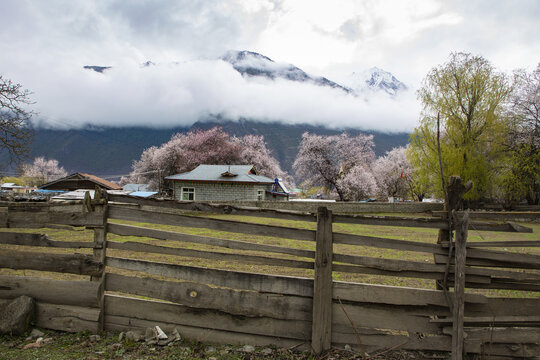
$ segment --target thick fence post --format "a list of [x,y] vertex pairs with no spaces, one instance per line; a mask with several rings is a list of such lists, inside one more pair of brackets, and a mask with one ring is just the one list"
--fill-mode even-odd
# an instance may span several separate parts
[[452,342],[452,360],[462,360],[464,351],[464,306],[465,284],[466,250],[466,242],[467,240],[469,213],[465,212],[463,219],[459,220],[454,216],[456,226],[455,239],[455,269],[454,290],[453,319]]
[[[94,247],[93,252],[94,260],[103,264],[103,271],[100,277],[92,277],[91,281],[99,281],[98,303],[100,307],[100,314],[98,322],[98,331],[104,331],[104,292],[106,271],[105,273],[107,238],[107,219],[108,213],[107,204],[105,201],[105,204],[99,207],[99,211],[102,211],[102,218],[103,220],[101,226],[94,227]],[[106,199],[106,193],[96,190],[95,200]],[[95,211],[98,209],[92,209]]]
[[325,207],[318,207],[317,219],[316,246],[314,280],[312,330],[312,351],[317,354],[330,349],[332,331],[331,327],[332,319],[332,270],[333,248],[332,221],[332,212]]

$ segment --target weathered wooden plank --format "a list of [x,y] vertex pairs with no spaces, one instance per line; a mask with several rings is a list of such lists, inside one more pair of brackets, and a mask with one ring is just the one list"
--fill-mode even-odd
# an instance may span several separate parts
[[[467,339],[476,339],[486,343],[540,343],[540,328],[528,327],[501,327],[473,328],[469,327],[465,329],[467,335]],[[452,327],[444,327],[442,333],[450,335],[452,331]]]
[[43,328],[71,332],[78,332],[87,330],[93,333],[98,333],[98,321],[100,310],[97,308],[91,308],[67,305],[59,305],[36,302],[36,325]]
[[[467,249],[472,248],[489,247],[493,248],[494,247],[540,247],[540,241],[530,240],[526,240],[522,241],[518,240],[512,240],[510,241],[496,241],[474,242],[467,242]],[[448,242],[440,244],[444,247],[448,248]]]
[[262,317],[250,317],[233,315],[223,312],[209,309],[193,308],[186,306],[155,301],[138,299],[120,296],[106,295],[105,312],[108,316],[118,316],[183,325],[200,327],[210,329],[240,332],[275,337],[281,337],[301,340],[310,335],[311,322],[298,320],[292,321]]
[[153,229],[130,225],[112,223],[108,223],[108,232],[122,236],[129,236],[148,237],[163,240],[168,240],[195,243],[241,250],[246,250],[261,251],[286,254],[309,258],[314,258],[315,252],[311,250],[297,249],[283,247],[263,244],[251,243],[242,241],[230,240],[186,234],[176,232]]
[[[333,286],[334,299],[350,302],[377,303],[395,305],[420,306],[436,305],[446,307],[448,304],[443,291],[392,286],[365,284],[340,282],[334,281]],[[488,300],[486,296],[478,294],[465,294],[465,302],[473,304],[486,304]],[[453,292],[449,294],[453,297]]]
[[452,343],[452,360],[462,360],[464,355],[464,340],[465,336],[463,318],[464,320],[464,313],[465,299],[464,301],[465,287],[466,259],[467,251],[466,247],[468,224],[469,222],[468,213],[466,212],[462,220],[456,221],[455,238],[455,259],[454,288],[454,300],[452,308],[453,312],[452,316],[453,320]]
[[[357,339],[353,334],[343,334],[338,333],[333,334],[332,345],[337,348],[342,348],[346,345],[351,346],[353,350],[362,353],[369,353],[374,356],[379,353],[382,353],[390,349],[398,351],[401,350],[441,351],[451,351],[451,340],[450,336],[427,336],[425,337],[413,335],[409,336],[403,335],[386,334],[382,335],[372,334],[360,335],[360,345]],[[474,350],[468,352],[479,353],[481,348],[479,343],[476,341],[472,345],[467,343],[467,350]]]
[[363,215],[348,215],[336,214],[334,217],[334,222],[339,223],[361,224],[366,225],[394,226],[403,227],[412,227],[429,228],[448,229],[448,223],[439,219],[433,218],[398,217],[394,216],[385,216]]
[[309,343],[303,340],[288,339],[281,337],[272,337],[236,332],[216,330],[205,328],[173,324],[169,322],[160,322],[117,316],[111,316],[105,315],[106,326],[106,330],[123,331],[138,329],[144,331],[146,328],[158,325],[165,331],[169,332],[176,328],[182,336],[182,337],[193,341],[208,342],[220,344],[239,344],[237,345],[249,344],[255,346],[263,346],[274,345],[278,347],[289,348],[305,351],[309,350]]
[[[353,265],[334,264],[332,269],[336,272],[356,273],[403,277],[430,279],[442,280],[444,276],[444,272],[441,272],[440,269],[432,269],[437,271],[430,271],[424,268],[419,270],[420,271],[401,269],[397,268],[393,265],[388,266],[389,270],[386,270],[384,263],[387,259],[381,259],[371,258],[375,260],[380,260],[379,262],[373,265],[366,264],[361,266]],[[467,283],[472,285],[477,284],[490,285],[492,280],[490,276],[482,275],[470,275],[467,279]],[[425,265],[423,262],[419,264]]]
[[319,207],[317,215],[317,223],[316,246],[313,299],[313,308],[311,345],[315,354],[319,354],[330,349],[331,345],[332,321],[332,294],[333,290],[332,281],[332,271],[333,253],[332,212],[324,207]]
[[[444,274],[445,270],[445,266],[441,265],[419,262],[404,260],[384,259],[352,255],[334,254],[334,259],[335,261],[375,268],[383,270],[394,271],[411,271],[435,273],[440,272]],[[470,267],[466,267],[467,274],[488,277],[492,276],[505,277],[520,280],[540,281],[540,276],[536,274],[528,274],[506,271],[481,269]],[[450,273],[453,273],[455,267],[451,266],[450,269]]]
[[494,314],[501,316],[536,316],[539,314],[538,309],[540,309],[540,298],[513,298],[493,297],[489,297],[486,304],[468,304],[466,308],[466,317],[486,317],[491,316]]
[[25,251],[3,250],[0,254],[0,267],[15,269],[23,269],[69,273],[83,275],[92,275],[97,276],[103,272],[103,264],[94,261],[92,257],[88,255],[78,254],[65,254],[43,253]]
[[140,222],[153,223],[177,226],[204,228],[221,231],[237,233],[245,233],[253,235],[257,235],[277,237],[300,240],[315,241],[315,231],[311,230],[300,229],[276,226],[257,224],[253,224],[235,221],[205,218],[150,211],[141,210],[123,207],[118,205],[109,205],[109,217],[113,219],[127,220]]
[[434,334],[437,334],[440,330],[438,325],[430,322],[430,316],[429,311],[424,310],[425,314],[421,315],[415,310],[409,310],[403,307],[387,306],[382,305],[378,306],[339,304],[334,303],[332,308],[333,324],[344,326],[350,326],[351,319],[356,327],[397,330]]
[[[356,342],[352,335],[337,334],[333,342],[333,346],[338,347],[342,347],[346,344],[351,345],[353,350],[362,352],[381,353],[389,349],[398,350],[451,351],[451,338],[448,336],[433,336],[421,337],[397,335],[362,335],[360,347]],[[508,357],[517,358],[535,358],[540,355],[540,346],[533,344],[487,344],[483,347],[481,341],[474,339],[465,339],[465,349],[466,353],[477,354],[481,354],[484,359],[508,359]]]
[[304,297],[247,291],[242,291],[230,289],[211,287],[207,285],[193,282],[173,282],[144,277],[134,277],[108,273],[105,286],[105,290],[131,294],[169,301],[196,308],[213,309],[236,315],[241,315],[253,317],[262,316],[280,319],[311,321],[312,302],[310,298]]
[[43,208],[39,209],[33,208],[19,208],[9,209],[8,216],[8,227],[21,228],[34,228],[45,227],[49,224],[61,224],[75,226],[98,226],[102,225],[103,215],[102,216],[101,204],[95,211],[90,213],[83,213],[82,211],[76,212],[50,211],[53,208]]
[[176,248],[133,242],[119,242],[109,241],[107,245],[109,249],[123,250],[136,252],[155,253],[166,254],[187,257],[201,258],[222,261],[232,261],[252,264],[278,266],[285,267],[296,268],[313,269],[315,263],[304,261],[274,258],[254,255],[234,254],[199,250],[180,248]]
[[313,280],[306,278],[279,276],[211,269],[198,267],[154,262],[113,257],[107,257],[107,266],[115,267],[130,270],[141,271],[157,275],[209,284],[224,287],[263,292],[311,297],[313,294]]
[[49,239],[47,235],[44,234],[32,233],[4,232],[0,232],[0,243],[4,244],[17,245],[29,246],[44,247],[67,248],[93,248],[94,246],[93,242],[65,241],[57,241]]
[[142,206],[159,207],[163,208],[176,209],[186,211],[198,211],[222,214],[230,214],[246,216],[261,217],[266,217],[280,219],[303,221],[308,221],[315,222],[316,218],[314,214],[307,212],[284,210],[267,209],[254,207],[246,207],[221,204],[217,204],[206,202],[180,202],[173,200],[164,200],[137,198],[132,196],[120,195],[115,195],[109,194],[109,201],[124,203],[136,204]]
[[[498,267],[534,269],[540,269],[540,256],[529,254],[504,252],[471,248],[467,253],[467,264],[475,266]],[[446,262],[446,256],[436,254],[435,257],[437,263],[442,262]],[[452,259],[450,263],[454,263]]]
[[98,284],[86,281],[70,281],[31,277],[11,276],[0,276],[0,298],[12,299],[22,295],[26,295],[31,297],[40,302],[55,304],[72,305],[86,307],[98,307]]
[[[493,315],[495,316],[479,317],[464,317],[464,322],[465,326],[486,326],[499,327],[504,326],[527,327],[540,327],[540,315],[534,316],[505,316]],[[452,318],[445,317],[447,318],[442,318],[434,319],[430,320],[431,323],[444,324],[452,324]]]

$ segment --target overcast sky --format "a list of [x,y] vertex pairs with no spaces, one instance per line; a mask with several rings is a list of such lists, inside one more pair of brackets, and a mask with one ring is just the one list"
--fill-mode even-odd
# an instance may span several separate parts
[[[0,75],[19,83],[33,92],[33,109],[40,113],[34,120],[46,126],[65,127],[117,125],[173,126],[188,125],[209,114],[222,114],[231,119],[247,117],[268,121],[298,122],[390,131],[410,131],[418,121],[420,108],[414,92],[430,69],[445,62],[451,51],[464,51],[483,56],[501,71],[508,72],[517,68],[534,69],[540,61],[540,0],[472,0],[454,1],[432,0],[275,0],[170,0],[154,1],[132,0],[0,0]],[[395,99],[381,95],[370,99],[356,98],[335,90],[284,81],[255,81],[243,78],[228,64],[216,59],[230,49],[255,51],[281,62],[291,63],[314,75],[325,76],[332,80],[346,79],[349,74],[375,66],[391,72],[411,90]],[[102,74],[83,69],[84,64],[114,67]],[[149,59],[158,66],[142,68],[141,64]]]

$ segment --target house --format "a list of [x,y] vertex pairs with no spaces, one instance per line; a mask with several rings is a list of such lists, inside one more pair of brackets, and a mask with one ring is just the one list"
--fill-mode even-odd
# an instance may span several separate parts
[[122,188],[120,186],[114,183],[104,179],[98,177],[94,175],[83,173],[75,173],[62,178],[58,179],[45,184],[40,186],[39,189],[50,190],[55,190],[72,191],[81,189],[94,190],[96,186],[97,186],[105,190],[119,190]]
[[284,201],[288,200],[288,194],[278,179],[274,180],[264,176],[258,175],[253,165],[200,165],[192,171],[164,178],[172,183],[174,199],[188,201],[224,201],[247,200],[257,201],[264,200],[271,200]]
[[25,187],[24,186],[20,186],[14,183],[5,183],[1,184],[0,190],[4,191],[8,191],[18,193],[23,193],[27,192]]

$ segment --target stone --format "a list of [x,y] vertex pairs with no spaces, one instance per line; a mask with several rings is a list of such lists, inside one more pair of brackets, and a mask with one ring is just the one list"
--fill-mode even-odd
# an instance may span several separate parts
[[30,336],[32,339],[36,339],[45,335],[44,333],[37,329],[33,329],[30,334]]
[[344,347],[345,350],[348,351],[352,351],[352,349],[350,345],[346,344]]
[[270,348],[265,348],[261,350],[260,353],[264,355],[271,355],[273,352],[274,351]]
[[41,347],[41,344],[36,342],[34,343],[27,344],[22,348],[25,349],[37,348]]
[[212,353],[216,352],[216,348],[212,346],[210,346],[206,348],[206,353],[209,354],[207,353]]
[[121,347],[122,349],[122,344],[118,343],[113,343],[115,344],[112,344],[107,347],[109,351],[115,351],[120,349]]
[[97,342],[101,341],[101,337],[98,335],[90,335],[89,340],[91,342]]
[[251,353],[255,351],[255,347],[251,345],[244,345],[243,347],[238,350],[244,352],[248,353]]
[[8,303],[4,308],[0,310],[0,334],[21,335],[25,333],[35,318],[35,302],[33,298],[26,296],[20,296]]

